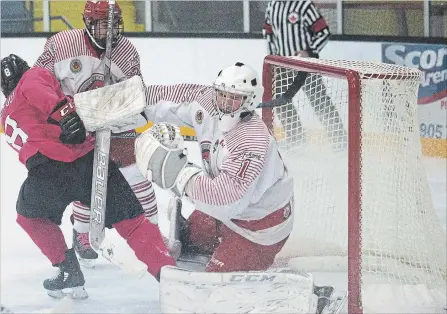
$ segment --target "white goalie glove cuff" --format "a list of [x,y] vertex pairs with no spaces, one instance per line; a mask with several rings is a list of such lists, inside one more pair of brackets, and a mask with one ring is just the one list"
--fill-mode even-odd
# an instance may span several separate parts
[[185,194],[190,196],[194,188],[194,182],[193,178],[201,173],[202,173],[202,169],[196,165],[189,162],[179,173],[175,186],[171,190],[176,196],[182,198]]

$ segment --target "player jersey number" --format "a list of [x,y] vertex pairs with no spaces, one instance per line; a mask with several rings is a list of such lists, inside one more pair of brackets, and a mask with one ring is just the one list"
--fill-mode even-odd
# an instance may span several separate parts
[[250,164],[250,160],[243,160],[239,169],[237,173],[237,177],[241,179],[244,179],[246,172]]
[[7,143],[14,149],[19,152],[23,145],[27,140],[28,136],[22,129],[18,127],[17,122],[8,115],[6,118],[5,123],[5,128],[4,132],[6,139]]
[[48,51],[44,51],[44,52],[38,61],[43,67],[48,68],[52,61],[52,56],[50,52]]
[[8,77],[11,75],[10,70],[7,68],[5,68],[4,71],[5,76]]

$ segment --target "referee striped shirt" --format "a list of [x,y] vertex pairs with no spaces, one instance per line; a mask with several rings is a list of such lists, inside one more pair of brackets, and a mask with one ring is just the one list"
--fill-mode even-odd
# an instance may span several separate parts
[[307,51],[312,54],[318,54],[327,42],[329,38],[330,34],[329,28],[324,18],[319,12],[311,0],[302,0],[300,1],[270,1],[267,7],[264,27],[264,31],[268,44],[269,54],[285,56],[294,56],[300,51]]

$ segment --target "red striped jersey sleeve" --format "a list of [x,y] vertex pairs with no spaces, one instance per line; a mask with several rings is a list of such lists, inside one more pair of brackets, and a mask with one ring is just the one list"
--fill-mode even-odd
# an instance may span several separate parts
[[196,201],[213,206],[222,206],[234,204],[243,200],[246,202],[251,199],[251,195],[254,191],[254,187],[263,169],[270,142],[269,134],[264,124],[260,118],[256,116],[246,123],[242,123],[236,128],[229,132],[225,138],[229,155],[222,165],[221,171],[217,177],[213,178],[206,176],[197,176],[195,179],[191,197]]
[[147,88],[147,104],[151,105],[155,104],[160,101],[166,101],[179,104],[185,102],[199,101],[201,97],[202,98],[208,98],[211,102],[211,87],[205,85],[193,84],[183,83],[185,84],[167,85],[149,85]]
[[43,53],[40,55],[36,62],[34,66],[45,68],[51,72],[54,73],[54,68],[56,56],[55,52],[56,48],[54,36],[51,36],[46,42]]

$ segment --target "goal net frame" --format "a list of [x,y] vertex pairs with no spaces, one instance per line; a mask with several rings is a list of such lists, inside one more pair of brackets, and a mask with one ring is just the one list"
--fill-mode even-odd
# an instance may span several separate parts
[[[361,121],[360,94],[361,90],[360,79],[358,72],[326,65],[310,63],[300,60],[270,55],[265,58],[263,68],[262,81],[265,88],[263,98],[263,102],[272,100],[273,96],[273,91],[271,88],[274,79],[272,66],[285,66],[297,70],[309,72],[317,72],[329,76],[339,78],[346,78],[348,85],[348,106],[349,110],[348,143],[348,230],[349,237],[348,246],[348,292],[349,298],[348,303],[349,313],[362,313],[360,304],[357,300],[361,300],[360,292],[361,284],[361,265],[360,238],[361,234],[360,229],[361,187],[360,173],[361,161],[360,139],[361,129]],[[262,110],[262,117],[269,129],[273,129],[273,111],[267,107]]]
[[[402,67],[394,72],[392,66],[389,71],[374,72],[374,67],[381,64],[370,62],[361,72],[355,67],[343,66],[342,59],[339,66],[310,61],[304,58],[288,57],[270,55],[264,58],[262,79],[264,88],[263,102],[273,100],[275,91],[275,68],[281,67],[293,71],[301,71],[318,74],[331,78],[346,80],[348,92],[347,99],[347,115],[349,123],[347,129],[347,160],[348,164],[347,175],[347,218],[348,238],[347,242],[348,290],[348,313],[363,313],[362,298],[362,188],[362,118],[362,81],[370,79],[375,79],[391,81],[396,80],[402,81],[417,78],[419,74],[417,70],[409,69],[407,77]],[[262,108],[262,118],[269,129],[275,132],[275,108]],[[337,60],[326,60],[333,61],[335,65]]]

